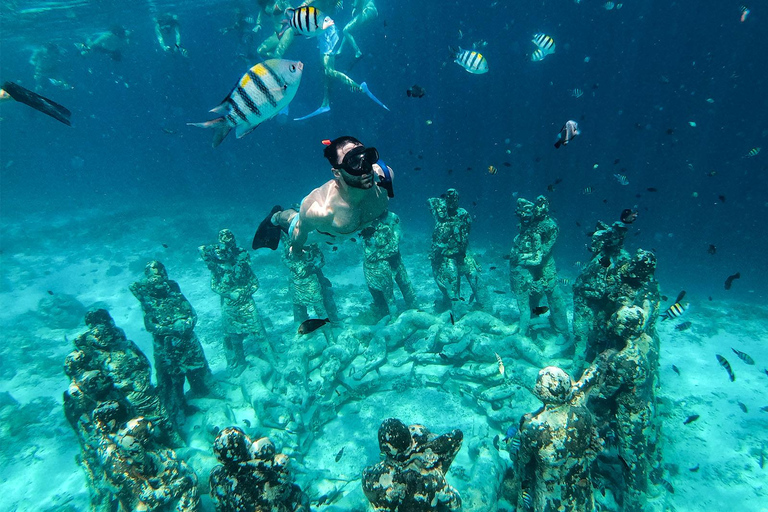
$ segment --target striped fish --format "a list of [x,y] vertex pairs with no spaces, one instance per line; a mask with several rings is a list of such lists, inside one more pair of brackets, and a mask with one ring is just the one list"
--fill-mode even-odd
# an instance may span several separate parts
[[470,73],[475,74],[480,74],[487,73],[489,70],[488,63],[485,57],[477,51],[471,50],[465,50],[459,47],[460,48],[450,48],[455,62],[461,66]]
[[613,174],[614,177],[620,185],[624,186],[629,185],[629,181],[626,175],[620,174]]
[[282,23],[285,25],[278,35],[279,39],[290,28],[294,29],[296,33],[308,37],[314,37],[319,35],[328,28],[334,25],[334,21],[328,16],[324,16],[317,8],[310,6],[303,6],[296,8],[288,8],[285,12],[285,18]]
[[679,317],[686,311],[687,307],[684,303],[676,302],[665,311],[662,316],[662,320],[670,319]]
[[531,60],[531,61],[535,62],[539,62],[545,58],[547,54],[543,52],[540,48],[537,48],[533,53],[532,51]]
[[548,55],[554,53],[556,45],[552,37],[542,33],[534,34],[532,41],[544,54]]
[[236,135],[238,139],[249,133],[263,122],[273,117],[289,105],[296,93],[302,76],[303,63],[296,61],[271,59],[250,68],[220,105],[210,111],[223,116],[201,123],[186,123],[190,126],[215,129],[212,147],[217,147],[229,133],[232,128],[236,128]]
[[753,157],[757,156],[760,152],[761,151],[761,147],[754,147],[756,148],[752,148],[745,156],[750,158]]

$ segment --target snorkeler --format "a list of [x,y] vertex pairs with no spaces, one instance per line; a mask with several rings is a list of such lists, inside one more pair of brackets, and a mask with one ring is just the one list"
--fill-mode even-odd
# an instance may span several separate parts
[[296,121],[305,120],[323,113],[330,111],[330,90],[331,80],[335,79],[347,86],[354,92],[363,92],[373,101],[389,112],[389,108],[376,97],[372,93],[365,82],[358,84],[346,74],[336,70],[335,65],[336,56],[339,52],[340,46],[340,40],[337,26],[333,25],[328,28],[320,35],[318,44],[322,57],[322,61],[324,73],[324,96],[321,106],[310,114],[293,119]]
[[71,127],[70,115],[71,117],[71,112],[63,106],[12,82],[5,82],[0,90],[0,102],[11,99],[27,105],[45,114],[50,116]]
[[94,51],[104,53],[108,55],[115,61],[122,61],[122,51],[129,41],[130,32],[123,27],[118,25],[113,27],[107,32],[100,33],[93,38],[89,38],[85,44],[75,44],[80,50],[81,56]]
[[373,0],[353,0],[352,18],[343,29],[344,37],[339,52],[343,49],[344,43],[349,42],[355,52],[355,59],[360,59],[363,55],[357,43],[352,34],[359,27],[374,19],[378,16],[378,10]]
[[278,36],[284,26],[285,10],[291,7],[287,0],[257,0],[259,11],[253,31],[254,33],[259,31],[263,25],[271,26],[272,32],[258,47],[257,52],[263,59],[274,58],[280,59],[293,41],[294,35],[294,30],[290,27]]
[[359,231],[387,213],[389,197],[394,197],[392,185],[393,171],[379,157],[378,151],[374,147],[367,148],[358,140],[349,136],[343,136],[331,141],[325,141],[324,155],[331,165],[334,178],[312,191],[304,198],[298,211],[294,209],[281,210],[276,206],[258,227],[252,246],[255,250],[264,247],[276,248],[281,230],[287,232],[293,249],[299,249],[305,244],[310,233],[315,231],[331,237],[346,236]]
[[[155,32],[156,38],[161,47],[165,52],[178,53],[184,57],[188,57],[188,53],[186,49],[181,46],[180,25],[178,21],[178,16],[167,13],[157,17],[155,20]],[[172,41],[173,45],[169,44],[167,40]]]

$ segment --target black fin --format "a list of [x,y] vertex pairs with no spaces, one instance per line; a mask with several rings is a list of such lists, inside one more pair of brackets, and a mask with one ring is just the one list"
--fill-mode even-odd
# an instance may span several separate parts
[[2,87],[12,98],[56,119],[66,125],[71,126],[70,118],[71,112],[63,106],[12,82],[5,82]]
[[252,249],[256,250],[262,248],[267,247],[275,251],[279,245],[281,228],[272,224],[271,218],[276,213],[282,211],[282,207],[276,204],[260,224],[255,234],[252,244]]

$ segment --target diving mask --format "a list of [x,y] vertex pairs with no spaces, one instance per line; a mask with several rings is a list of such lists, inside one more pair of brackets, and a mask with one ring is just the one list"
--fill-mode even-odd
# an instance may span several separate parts
[[336,168],[342,169],[351,175],[356,176],[363,176],[373,172],[372,165],[379,160],[379,154],[375,147],[370,148],[360,145],[347,152],[342,161]]

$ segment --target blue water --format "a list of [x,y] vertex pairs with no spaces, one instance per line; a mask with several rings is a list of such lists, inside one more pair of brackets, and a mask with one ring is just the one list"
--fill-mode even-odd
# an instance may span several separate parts
[[[219,30],[233,23],[235,2],[156,2],[41,3],[11,0],[0,5],[0,78],[36,89],[29,58],[34,48],[53,41],[62,49],[54,77],[72,86],[69,91],[44,82],[38,91],[72,110],[72,128],[10,101],[0,105],[0,215],[5,225],[30,226],[32,248],[41,243],[40,236],[67,238],[45,220],[75,218],[84,211],[120,209],[150,212],[171,208],[179,213],[164,224],[167,236],[188,245],[192,259],[197,246],[214,239],[218,224],[201,234],[184,220],[233,211],[232,225],[254,228],[274,203],[291,204],[331,177],[320,140],[349,134],[376,148],[396,173],[396,198],[391,204],[407,232],[427,235],[433,223],[425,201],[453,186],[461,191],[463,204],[474,216],[472,247],[500,258],[517,232],[512,195],[529,198],[546,194],[561,228],[556,255],[564,276],[576,277],[575,262],[588,260],[587,235],[597,220],[616,221],[621,210],[637,206],[640,215],[627,236],[627,247],[654,249],[660,262],[656,275],[668,297],[686,288],[690,300],[732,301],[745,309],[768,301],[768,243],[764,231],[768,207],[768,54],[766,46],[768,11],[756,2],[746,22],[740,23],[739,1],[626,1],[620,10],[606,10],[599,2],[562,0],[481,2],[380,0],[379,17],[357,37],[365,55],[347,74],[366,83],[392,111],[385,111],[363,96],[333,84],[330,113],[301,123],[289,119],[314,111],[322,100],[322,70],[315,40],[296,39],[285,57],[305,62],[303,79],[288,116],[266,122],[242,140],[230,135],[218,149],[210,146],[211,133],[185,125],[213,118],[207,111],[217,105],[252,63],[237,57],[243,50],[236,36]],[[119,63],[100,53],[81,56],[74,44],[117,23],[131,30],[130,43]],[[177,12],[189,59],[163,53],[155,40],[151,12]],[[472,76],[450,60],[448,46],[468,46],[483,39],[490,73]],[[538,31],[553,36],[558,50],[541,62],[531,62],[531,36]],[[556,134],[567,119],[577,120],[583,134],[565,148],[553,148]],[[10,257],[27,243],[16,233],[11,246],[3,242],[4,255]],[[426,89],[425,98],[407,98],[406,89],[416,83]],[[116,229],[105,214],[105,224],[91,227],[106,238]],[[722,286],[727,275],[742,274],[729,292]],[[349,53],[337,58],[337,69],[346,70],[352,61]],[[626,174],[630,185],[619,186],[612,174]],[[757,146],[764,150],[753,158],[745,155]],[[715,256],[706,253],[710,243],[718,247]],[[579,99],[570,94],[576,87],[585,93]],[[346,10],[337,20],[342,27],[349,14]],[[546,187],[562,178],[551,193]]]

